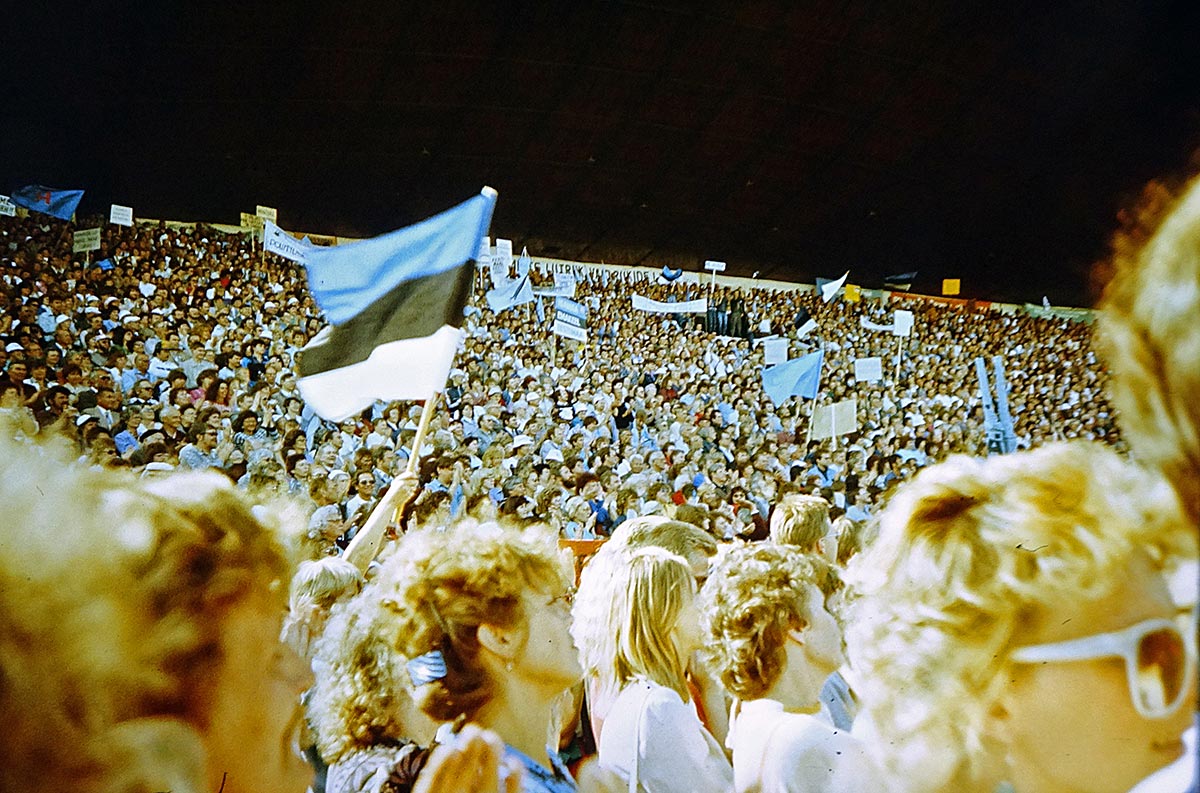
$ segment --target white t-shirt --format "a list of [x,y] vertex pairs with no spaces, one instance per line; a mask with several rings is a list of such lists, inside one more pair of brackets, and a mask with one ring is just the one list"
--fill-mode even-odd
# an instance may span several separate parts
[[733,771],[720,745],[702,725],[694,708],[671,689],[643,680],[627,684],[606,714],[599,747],[599,761],[602,767],[612,770],[627,784],[636,767],[637,789],[646,793],[728,793],[733,790]]
[[735,704],[726,745],[732,749],[735,787],[736,792],[784,793],[877,791],[887,789],[876,779],[874,768],[861,742],[815,716],[785,712],[780,702],[766,699]]

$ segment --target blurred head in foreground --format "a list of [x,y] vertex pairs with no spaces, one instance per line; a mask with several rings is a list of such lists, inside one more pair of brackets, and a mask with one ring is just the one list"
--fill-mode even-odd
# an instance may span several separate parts
[[1194,627],[1184,626],[1160,573],[1164,563],[1195,556],[1195,531],[1184,520],[1167,484],[1099,445],[1060,444],[1025,453],[981,460],[959,456],[927,469],[897,493],[881,516],[879,538],[852,562],[846,578],[856,595],[847,625],[847,652],[858,681],[864,722],[889,772],[913,790],[990,790],[997,780],[1008,779],[1020,790],[1124,791],[1183,752],[1180,736],[1191,722],[1194,698]]
[[277,641],[284,612],[287,561],[274,532],[262,524],[223,476],[191,474],[136,481],[117,474],[68,466],[45,450],[4,449],[0,456],[0,503],[5,504],[6,528],[0,536],[0,716],[6,728],[5,757],[0,766],[1,789],[155,791],[159,790],[302,791],[311,777],[302,760],[293,753],[288,733],[298,715],[298,695],[309,682],[303,664]]
[[1200,525],[1200,399],[1195,398],[1200,391],[1200,178],[1194,179],[1176,196],[1158,181],[1146,186],[1139,206],[1123,215],[1124,227],[1114,238],[1112,260],[1113,278],[1105,290],[1100,317],[1100,340],[1114,376],[1110,384],[1113,404],[1120,410],[1120,421],[1136,457],[1160,468],[1179,493],[1185,512],[1194,525]]

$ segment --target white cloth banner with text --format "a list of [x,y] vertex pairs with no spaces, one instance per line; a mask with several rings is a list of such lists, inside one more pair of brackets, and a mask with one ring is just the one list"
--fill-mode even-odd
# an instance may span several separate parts
[[653,300],[640,295],[633,295],[632,300],[633,309],[651,313],[703,313],[707,311],[707,298],[680,302],[662,302]]

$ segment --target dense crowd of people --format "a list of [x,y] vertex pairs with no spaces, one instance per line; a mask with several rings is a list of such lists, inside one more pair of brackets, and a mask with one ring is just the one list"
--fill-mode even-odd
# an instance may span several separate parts
[[[5,339],[0,397],[0,492],[10,519],[0,569],[0,715],[11,728],[0,776],[4,789],[126,791],[619,791],[979,790],[1182,791],[1195,784],[1197,498],[1200,473],[1195,407],[1181,391],[1197,372],[1200,182],[1178,199],[1156,193],[1116,239],[1114,280],[1099,338],[1086,323],[904,296],[827,303],[813,290],[664,281],[620,268],[575,267],[576,299],[589,307],[587,343],[555,338],[536,301],[497,313],[483,300],[488,274],[481,270],[464,323],[466,339],[418,449],[419,404],[383,403],[337,424],[314,415],[297,391],[294,358],[322,324],[297,266],[258,251],[246,234],[199,225],[103,226],[102,247],[86,264],[70,251],[70,225],[39,215],[0,219],[0,334]],[[773,402],[763,390],[764,338],[787,339],[790,358],[823,351],[819,395]],[[1018,452],[989,456],[975,358],[1003,356]],[[812,439],[813,411],[853,398],[858,424],[832,439]],[[710,296],[710,314],[637,313],[634,294],[665,302]],[[897,307],[916,315],[911,338],[882,332]],[[855,360],[882,357],[882,380],[856,381]],[[1162,282],[1180,286],[1168,307],[1151,298]],[[550,286],[551,269],[534,264],[535,281]]]
[[[459,515],[539,517],[572,538],[604,537],[630,516],[683,513],[721,539],[764,537],[771,503],[788,492],[819,493],[857,524],[876,513],[891,486],[952,453],[985,454],[984,416],[973,360],[1003,355],[1018,448],[1077,437],[1121,444],[1089,324],[1003,313],[991,307],[904,299],[825,303],[812,291],[659,282],[637,271],[576,267],[578,300],[591,307],[586,344],[555,337],[533,302],[495,314],[481,297],[490,284],[481,276],[465,322],[468,333],[423,449],[425,491],[414,510],[417,523]],[[91,462],[153,474],[174,469],[215,469],[262,496],[284,491],[297,496],[313,514],[314,553],[344,546],[390,480],[408,462],[420,408],[410,403],[383,404],[336,425],[314,416],[296,389],[294,355],[322,326],[299,266],[257,250],[249,235],[198,225],[104,226],[97,267],[70,253],[69,225],[36,213],[23,219],[0,219],[6,287],[0,295],[5,433],[19,439],[65,434]],[[790,397],[777,406],[761,388],[765,337],[786,339],[792,359],[821,347],[825,355],[817,400]],[[811,441],[810,420],[815,407],[854,399],[858,426],[832,440]],[[635,293],[664,302],[709,295],[713,309],[707,314],[646,314],[629,309]],[[916,313],[914,335],[902,339],[864,324],[885,325],[899,306]],[[855,381],[855,359],[881,357],[885,376],[876,382]],[[801,336],[796,318],[809,316],[818,328]],[[534,276],[549,285],[548,267],[534,265]]]

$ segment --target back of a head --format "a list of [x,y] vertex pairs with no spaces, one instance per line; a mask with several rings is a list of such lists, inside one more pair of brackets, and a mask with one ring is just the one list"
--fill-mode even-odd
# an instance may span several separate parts
[[890,769],[917,790],[937,788],[983,775],[989,709],[1004,688],[1009,654],[1036,616],[1065,604],[1103,597],[1123,580],[1130,562],[1145,554],[1155,558],[1195,553],[1195,537],[1186,527],[1169,486],[1097,443],[1052,444],[1031,452],[981,459],[956,456],[925,470],[897,491],[880,517],[878,537],[852,561],[845,577],[854,594],[846,631],[848,658],[858,677],[863,712]]
[[777,681],[784,668],[789,631],[804,629],[817,575],[813,565],[815,559],[793,547],[761,542],[734,548],[723,557],[701,591],[701,610],[705,645],[702,651],[706,664],[732,696],[744,701],[761,698]]
[[215,693],[210,679],[220,663],[225,616],[255,594],[282,604],[282,581],[287,561],[274,533],[261,524],[223,476],[198,474],[136,481],[118,474],[68,466],[46,449],[5,450],[0,456],[0,495],[8,521],[0,557],[0,600],[5,628],[0,634],[0,716],[6,725],[5,754],[0,763],[0,789],[104,790],[115,783],[129,790],[182,788],[181,777],[203,770],[201,737]]
[[617,529],[624,534],[626,545],[630,548],[659,547],[688,560],[701,556],[709,557],[716,553],[717,547],[715,539],[701,528],[692,524],[659,516],[642,516],[625,522]]
[[617,571],[615,592],[611,604],[612,615],[609,623],[615,630],[615,652],[611,662],[612,682],[619,688],[640,676],[676,691],[685,702],[689,697],[684,676],[687,660],[680,655],[671,636],[686,598],[690,597],[694,587],[691,569],[683,558],[659,547],[632,548],[624,566]]
[[695,525],[658,516],[643,516],[622,522],[612,535],[588,561],[581,572],[579,586],[572,612],[571,633],[580,654],[580,659],[586,675],[600,677],[603,686],[614,685],[611,674],[617,628],[613,623],[612,603],[620,588],[619,579],[632,551],[641,548],[661,547],[687,561],[716,554],[717,545],[712,536]]
[[1177,199],[1159,182],[1149,184],[1143,196],[1143,205],[1133,211],[1134,224],[1116,235],[1113,245],[1114,278],[1106,288],[1099,319],[1101,345],[1115,376],[1108,382],[1114,405],[1121,413],[1121,425],[1138,457],[1160,468],[1180,494],[1183,505],[1193,523],[1200,523],[1200,401],[1194,397],[1200,390],[1200,240],[1200,178],[1194,178]]
[[770,520],[770,540],[776,544],[794,546],[806,552],[816,552],[818,543],[828,534],[830,528],[829,503],[822,497],[802,494],[791,494],[782,499],[775,507]]

